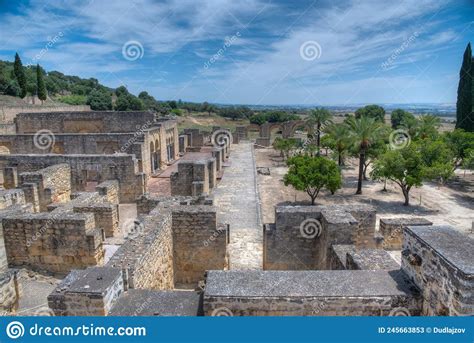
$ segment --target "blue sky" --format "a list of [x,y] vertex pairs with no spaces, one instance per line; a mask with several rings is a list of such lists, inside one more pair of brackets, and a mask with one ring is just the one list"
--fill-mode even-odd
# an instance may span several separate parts
[[213,103],[335,105],[370,103],[455,103],[460,62],[467,42],[474,37],[474,2],[461,0],[349,1],[302,0],[298,1],[240,0],[177,0],[163,1],[141,0],[114,1],[88,0],[83,1],[35,0],[26,2],[0,0],[0,59],[11,61],[16,50],[20,53],[24,64],[39,63],[45,68],[83,77],[94,77],[107,86],[114,87],[125,84],[133,94],[145,90],[159,99],[181,99],[191,101],[208,101]]

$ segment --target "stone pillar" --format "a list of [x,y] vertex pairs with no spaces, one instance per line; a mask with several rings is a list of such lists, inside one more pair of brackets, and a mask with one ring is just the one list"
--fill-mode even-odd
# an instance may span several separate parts
[[6,167],[4,170],[4,181],[3,185],[5,189],[10,189],[19,187],[18,186],[18,175],[17,168],[13,167]]

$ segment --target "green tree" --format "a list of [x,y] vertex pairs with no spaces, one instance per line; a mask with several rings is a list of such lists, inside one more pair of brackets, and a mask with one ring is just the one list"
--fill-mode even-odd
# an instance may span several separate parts
[[90,105],[91,109],[99,111],[112,110],[113,106],[112,105],[112,99],[111,94],[107,91],[105,90],[95,89],[90,92],[88,97],[87,98],[87,104]]
[[129,93],[126,87],[124,86],[118,86],[120,87],[116,88],[115,93],[117,97],[123,96],[124,95],[128,95]]
[[14,74],[20,88],[20,97],[23,98],[27,95],[27,82],[24,69],[20,58],[18,53],[15,54],[14,69]]
[[456,123],[456,128],[460,128],[470,132],[474,132],[473,95],[474,94],[473,77],[474,70],[472,52],[470,43],[469,42],[465,50],[459,76],[459,81],[457,94],[456,115],[457,116]]
[[285,159],[289,157],[291,151],[296,148],[297,144],[297,140],[293,138],[285,139],[278,137],[274,140],[273,144],[273,148],[278,151],[280,151],[280,155]]
[[259,114],[255,114],[250,117],[249,120],[251,124],[254,124],[261,125],[268,121],[267,120],[266,115],[262,113],[257,113]]
[[336,190],[341,189],[342,181],[341,174],[339,169],[335,162],[320,156],[313,157],[306,155],[300,155],[288,159],[287,164],[289,167],[288,173],[284,176],[284,183],[286,186],[291,185],[297,190],[304,191],[310,196],[312,205],[314,205],[315,200],[322,189],[328,189],[333,195]]
[[356,110],[355,115],[356,119],[358,119],[365,116],[366,117],[373,118],[373,119],[382,123],[385,123],[385,110],[383,107],[376,105],[367,105],[367,106],[360,108]]
[[418,121],[416,138],[426,139],[427,138],[435,139],[438,135],[438,130],[441,124],[440,118],[432,115],[422,115],[417,118],[417,122]]
[[402,119],[400,127],[406,130],[410,137],[416,138],[418,131],[419,123],[418,119],[414,116],[410,117],[411,116],[407,116]]
[[393,111],[392,111],[390,116],[391,118],[391,124],[393,129],[396,129],[400,127],[404,121],[411,119],[415,119],[415,118],[413,114],[402,109],[397,109]]
[[463,166],[466,158],[468,158],[470,152],[474,151],[474,132],[467,132],[462,129],[456,129],[451,132],[447,132],[444,137],[445,142],[451,150],[453,154],[453,168],[454,170],[461,166]]
[[344,165],[344,156],[350,147],[351,146],[351,142],[349,128],[347,125],[341,124],[336,124],[334,123],[325,128],[325,132],[327,133],[324,137],[330,137],[330,148],[337,154],[338,164],[340,166]]
[[390,180],[398,184],[402,191],[405,200],[404,205],[409,206],[409,193],[413,186],[418,187],[422,185],[424,174],[423,163],[421,153],[412,145],[411,145],[402,149],[394,150],[389,150],[382,155],[374,164],[371,175],[375,180]]
[[453,161],[454,157],[453,151],[451,150],[446,142],[440,139],[434,140],[430,139],[426,139],[418,142],[417,146],[419,151],[420,151],[424,167],[425,178],[429,180],[436,180],[442,184],[450,178],[454,173]]
[[385,131],[383,126],[373,118],[366,116],[362,116],[357,119],[353,117],[346,118],[346,122],[350,130],[350,136],[356,147],[359,157],[359,167],[358,184],[356,194],[362,194],[362,183],[367,151],[371,144],[372,144],[380,139]]
[[119,95],[115,104],[115,109],[118,111],[136,111],[143,110],[144,108],[144,104],[139,98],[129,93],[127,94],[123,94]]
[[170,100],[172,101],[168,101],[168,105],[169,105],[171,109],[177,109],[178,107],[178,103],[174,100]]
[[307,123],[310,128],[309,134],[314,137],[316,135],[316,141],[317,153],[318,157],[320,153],[321,140],[321,136],[322,126],[323,126],[329,123],[332,116],[328,110],[324,108],[318,108],[311,111],[307,119]]
[[466,152],[466,157],[463,162],[463,168],[470,170],[474,170],[474,149]]
[[43,103],[47,98],[47,93],[43,77],[43,73],[38,63],[36,67],[37,81],[37,88],[36,92],[38,97],[41,101]]

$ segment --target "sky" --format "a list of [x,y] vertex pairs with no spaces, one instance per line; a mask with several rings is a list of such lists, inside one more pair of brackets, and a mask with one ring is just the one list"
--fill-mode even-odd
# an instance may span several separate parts
[[92,0],[50,0],[14,1],[0,0],[0,59],[12,61],[15,52],[19,53],[24,64],[39,64],[47,70],[57,70],[65,74],[97,79],[104,85],[114,88],[124,84],[134,95],[145,90],[160,100],[176,100],[230,104],[281,105],[345,105],[371,103],[385,104],[426,103],[455,103],[459,71],[465,46],[474,36],[474,0],[404,0],[400,1],[364,0],[359,1],[317,0],[170,0],[166,1],[140,0],[114,1]]

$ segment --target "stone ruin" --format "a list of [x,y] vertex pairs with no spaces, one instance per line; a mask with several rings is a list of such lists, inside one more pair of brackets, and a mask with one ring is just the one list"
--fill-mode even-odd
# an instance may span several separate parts
[[[214,200],[214,190],[226,176],[226,168],[240,168],[232,164],[231,146],[209,145],[208,136],[199,131],[187,130],[179,137],[174,120],[159,120],[147,112],[91,112],[83,112],[19,114],[16,119],[17,135],[0,135],[0,145],[9,146],[10,154],[0,155],[3,188],[0,192],[0,310],[14,315],[20,295],[17,274],[19,268],[57,275],[63,278],[46,299],[51,312],[59,316],[99,315],[122,316],[223,316],[436,315],[473,315],[474,257],[474,240],[450,227],[434,225],[422,218],[382,218],[377,232],[375,208],[369,205],[276,206],[274,223],[258,224],[263,254],[255,254],[260,260],[251,269],[240,263],[229,264],[229,256],[233,226],[223,221],[221,203]],[[171,195],[149,194],[146,181],[170,164]],[[35,131],[48,130],[53,133],[54,142],[45,153],[35,145]],[[121,219],[121,208],[128,203],[136,207],[136,216]],[[232,144],[245,144],[246,130],[238,129]],[[391,255],[393,251],[401,251],[401,266]],[[231,194],[239,189],[224,189]],[[124,232],[120,222],[126,221]]]

